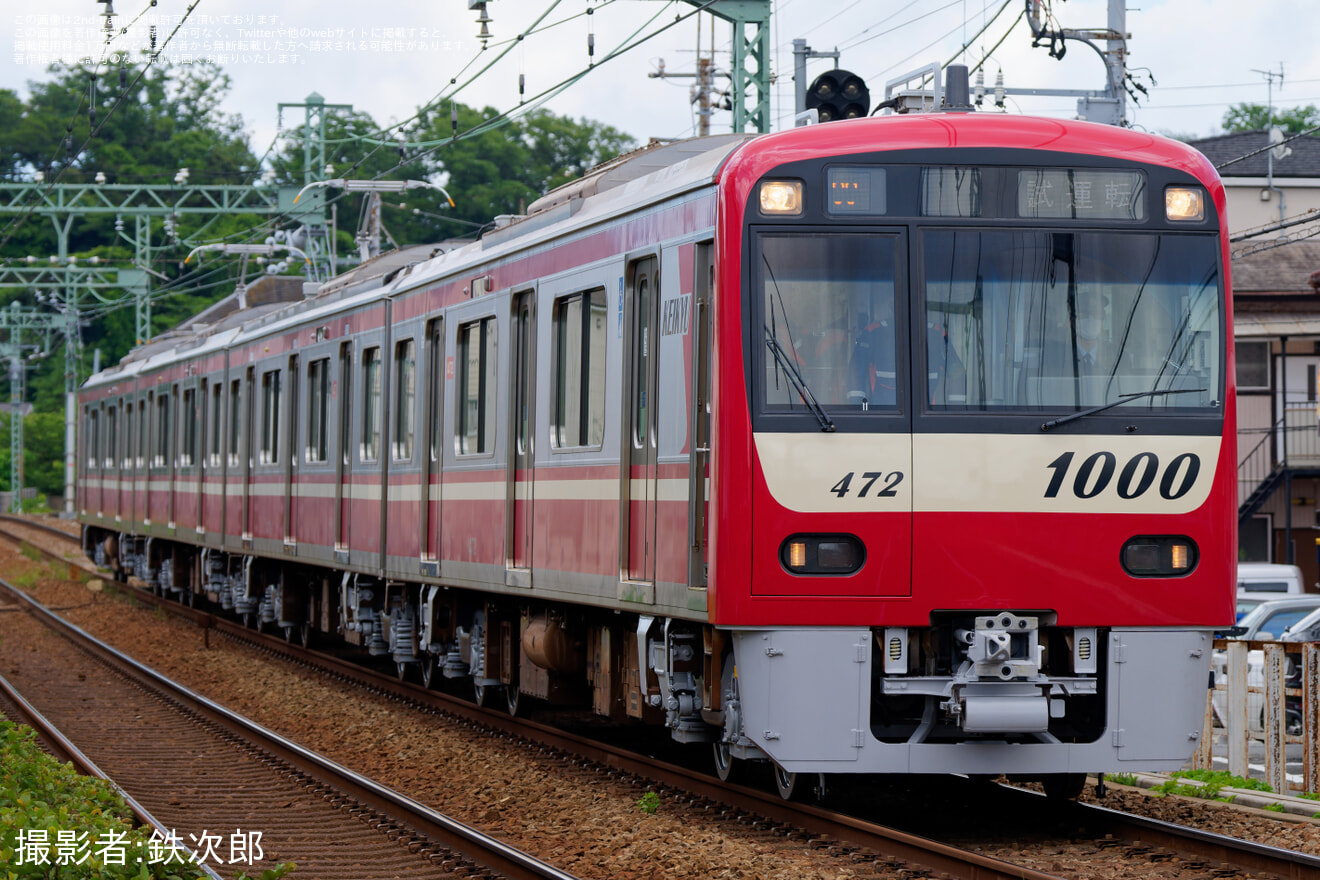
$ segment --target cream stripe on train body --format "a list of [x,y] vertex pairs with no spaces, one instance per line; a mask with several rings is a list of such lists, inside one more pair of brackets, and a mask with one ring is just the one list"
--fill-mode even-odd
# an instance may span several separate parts
[[1209,496],[1222,441],[1220,436],[948,434],[757,433],[753,437],[770,494],[785,508],[803,512],[1002,512],[1183,514],[1199,508]]

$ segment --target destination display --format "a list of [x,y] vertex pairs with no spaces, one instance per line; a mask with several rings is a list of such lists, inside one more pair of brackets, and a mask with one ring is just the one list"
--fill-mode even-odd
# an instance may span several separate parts
[[831,168],[827,171],[827,189],[826,209],[829,214],[844,215],[882,215],[886,213],[886,169],[870,166],[842,166]]
[[1146,216],[1146,193],[1145,176],[1142,172],[1089,169],[1032,169],[1018,171],[1018,216],[1025,218],[1050,218],[1143,221]]

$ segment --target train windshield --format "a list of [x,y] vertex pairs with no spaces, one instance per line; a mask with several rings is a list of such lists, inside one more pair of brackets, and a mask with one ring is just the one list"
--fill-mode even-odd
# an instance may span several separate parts
[[1221,400],[1223,331],[1216,237],[1171,234],[957,229],[925,229],[921,236],[927,400],[935,410],[1080,409],[1121,401],[1127,396],[1142,395],[1123,406],[1171,412],[1207,409]]
[[765,345],[764,408],[769,411],[805,410],[808,396],[830,412],[896,411],[903,397],[899,380],[906,371],[898,369],[894,304],[899,275],[898,236],[890,233],[763,235],[760,266]]

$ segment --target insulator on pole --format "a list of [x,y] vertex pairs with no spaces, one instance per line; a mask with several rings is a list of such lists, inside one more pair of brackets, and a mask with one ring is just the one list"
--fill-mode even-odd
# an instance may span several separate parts
[[519,87],[520,103],[522,103],[525,92],[525,74],[519,73]]
[[451,123],[453,135],[456,139],[458,132],[458,113],[456,104],[451,102]]

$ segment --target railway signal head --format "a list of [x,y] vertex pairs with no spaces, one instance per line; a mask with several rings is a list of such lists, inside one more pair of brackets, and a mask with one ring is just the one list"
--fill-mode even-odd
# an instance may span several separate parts
[[846,70],[836,69],[822,74],[813,81],[807,91],[806,108],[817,110],[819,121],[823,122],[867,116],[870,108],[870,95],[864,81],[858,76]]

